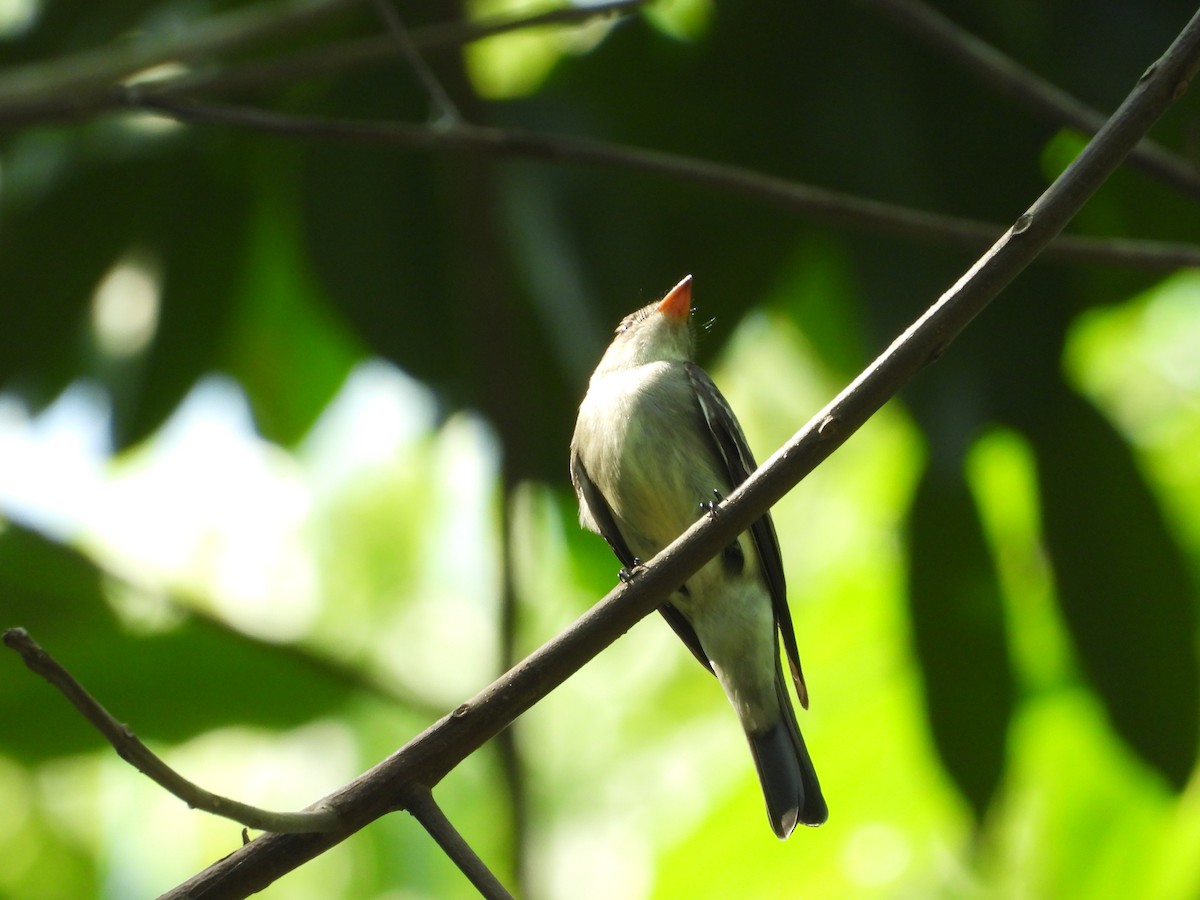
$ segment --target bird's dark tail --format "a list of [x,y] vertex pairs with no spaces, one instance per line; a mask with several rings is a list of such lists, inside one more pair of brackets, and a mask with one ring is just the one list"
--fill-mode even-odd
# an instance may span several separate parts
[[780,839],[786,839],[797,824],[815,826],[824,823],[828,816],[828,810],[810,757],[800,732],[790,700],[780,673],[776,680],[781,716],[775,725],[763,732],[747,734],[762,788],[772,828]]

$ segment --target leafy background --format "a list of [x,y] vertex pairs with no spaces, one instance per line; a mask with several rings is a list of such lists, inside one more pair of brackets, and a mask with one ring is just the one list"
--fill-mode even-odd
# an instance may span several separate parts
[[[601,541],[578,530],[564,464],[575,404],[614,321],[692,272],[704,331],[699,350],[765,458],[970,264],[966,252],[819,226],[760,203],[662,176],[460,153],[421,154],[171,123],[73,96],[17,116],[19,67],[137,49],[246,13],[282,18],[295,5],[22,1],[0,7],[0,625],[23,625],[177,768],[209,788],[265,807],[302,807],[374,763],[569,622],[613,584],[616,565]],[[814,705],[801,719],[832,808],[829,824],[780,844],[769,834],[745,745],[714,685],[658,620],[644,622],[451,776],[436,791],[452,820],[505,881],[529,896],[1190,897],[1200,891],[1196,592],[1200,535],[1200,275],[1036,264],[941,360],[775,510]],[[678,152],[915,207],[1007,223],[1020,213],[1080,146],[1079,136],[1037,121],[857,4],[675,2],[651,3],[616,24],[545,28],[429,52],[433,68],[470,121]],[[58,697],[8,657],[0,697],[0,893],[21,897],[146,896],[166,889],[239,845],[239,827],[185,809],[116,759]],[[1195,10],[1186,2],[938,3],[949,17],[1099,109],[1111,109]],[[381,31],[369,8],[345,4],[307,30],[189,64],[196,71],[308,51],[306,70],[220,96],[303,115],[427,122],[430,104],[400,60],[324,72],[313,61],[340,42]],[[283,880],[267,897],[469,897],[466,883],[411,820],[393,815]],[[1074,225],[1081,234],[1195,241],[1196,202],[1129,170],[1109,182]],[[409,26],[531,11],[514,3],[401,7]],[[1200,118],[1189,97],[1156,128],[1155,138],[1195,159]]]

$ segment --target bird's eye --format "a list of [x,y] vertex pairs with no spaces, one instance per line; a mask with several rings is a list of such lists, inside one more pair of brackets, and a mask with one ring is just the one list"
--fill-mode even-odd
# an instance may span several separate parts
[[736,541],[726,547],[722,553],[722,562],[725,569],[729,574],[739,575],[743,572],[745,563],[744,553],[739,541]]

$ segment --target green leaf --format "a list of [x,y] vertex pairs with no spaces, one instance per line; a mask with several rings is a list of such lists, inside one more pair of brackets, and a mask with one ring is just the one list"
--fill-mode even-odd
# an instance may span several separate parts
[[1200,688],[1196,644],[1196,592],[1185,561],[1126,444],[1104,418],[1077,396],[1064,394],[1055,405],[1057,418],[1047,433],[1031,435],[1037,453],[1045,533],[1057,583],[1058,596],[1084,670],[1102,698],[1114,727],[1135,751],[1178,789],[1183,789],[1195,764],[1200,733]]
[[[177,624],[165,630],[138,633],[121,622],[105,599],[104,576],[86,557],[36,534],[10,525],[0,535],[0,625],[5,628],[21,626],[120,721],[130,724],[143,740],[178,742],[210,729],[237,724],[280,729],[301,724],[337,708],[353,690],[344,679],[284,647],[257,641],[185,613]],[[104,742],[49,684],[24,668],[15,653],[0,654],[5,689],[0,695],[0,719],[19,726],[0,729],[0,751],[31,762],[93,749]]]
[[202,141],[189,152],[159,159],[144,177],[138,195],[125,201],[146,205],[148,223],[139,241],[160,258],[163,279],[158,329],[140,366],[136,388],[114,406],[114,433],[121,449],[147,437],[166,420],[201,376],[217,368],[219,355],[228,338],[248,220],[247,186],[239,181],[221,177],[210,154],[219,150],[221,142]]
[[354,364],[367,353],[363,342],[330,306],[308,262],[301,225],[299,204],[291,189],[299,175],[298,152],[260,153],[255,182],[256,198],[239,253],[243,265],[224,366],[246,391],[262,436],[288,446],[301,439],[340,387]]
[[1000,590],[977,510],[960,472],[946,473],[932,466],[926,470],[915,495],[909,521],[910,550],[909,597],[914,639],[925,682],[926,706],[938,753],[979,819],[983,818],[1004,771],[1007,732],[1013,709],[1013,677],[1005,639],[1005,627]]
[[[130,234],[142,232],[143,212],[134,199],[146,177],[136,165],[110,167],[98,174],[64,165],[51,187],[43,191],[30,187],[30,195],[23,195],[20,181],[0,194],[0,281],[4,286],[4,302],[0,302],[0,385],[16,383],[26,397],[38,405],[49,401],[67,385],[80,367],[92,294],[103,273],[131,243]],[[16,181],[24,169],[36,167],[36,159],[58,160],[72,156],[77,140],[52,129],[26,138],[5,156],[15,170],[9,177]]]

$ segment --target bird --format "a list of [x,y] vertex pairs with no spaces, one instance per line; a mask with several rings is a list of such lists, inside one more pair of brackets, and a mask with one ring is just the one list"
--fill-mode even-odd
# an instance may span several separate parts
[[[590,379],[578,413],[570,448],[570,475],[579,503],[581,525],[605,538],[622,565],[622,580],[633,578],[641,561],[651,559],[705,513],[719,515],[718,503],[758,467],[731,407],[707,373],[693,360],[692,279],[688,274],[662,298],[624,317]],[[715,675],[737,715],[749,744],[773,831],[782,841],[800,824],[815,826],[827,821],[828,808],[787,691],[779,648],[780,638],[800,704],[807,710],[808,694],[789,608],[779,542],[768,512],[672,593],[659,611],[701,664]]]

